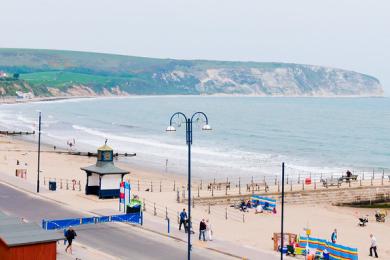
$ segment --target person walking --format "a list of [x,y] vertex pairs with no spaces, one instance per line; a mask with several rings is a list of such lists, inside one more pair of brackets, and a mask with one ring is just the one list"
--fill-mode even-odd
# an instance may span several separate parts
[[203,241],[206,241],[205,236],[205,234],[207,226],[204,219],[202,219],[199,226],[199,240],[201,240],[202,235],[203,237]]
[[206,230],[209,242],[210,241],[212,241],[212,231],[211,224],[208,218],[206,221]]
[[378,258],[377,249],[377,243],[376,238],[372,235],[374,234],[370,234],[371,241],[370,252],[369,256],[373,256],[372,251],[374,251],[375,257],[376,258]]
[[331,240],[333,244],[334,242],[334,245],[337,241],[337,229],[334,229],[333,233],[331,235]]
[[71,255],[72,253],[72,244],[73,238],[74,240],[77,235],[76,233],[73,229],[71,225],[68,230],[66,232],[65,236],[67,240],[68,244],[68,245],[65,250],[65,251],[67,254],[69,249],[70,253]]
[[187,214],[184,208],[183,207],[183,211],[180,214],[179,229],[180,230],[181,230],[181,226],[183,225],[186,232],[186,223],[185,223],[187,218]]

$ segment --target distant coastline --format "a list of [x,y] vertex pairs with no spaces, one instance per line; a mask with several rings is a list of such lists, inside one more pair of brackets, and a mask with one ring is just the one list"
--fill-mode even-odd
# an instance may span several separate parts
[[213,94],[211,95],[124,95],[120,96],[106,95],[108,96],[102,95],[94,96],[96,95],[84,96],[65,96],[45,97],[47,96],[39,97],[35,97],[28,99],[22,99],[12,96],[6,96],[0,98],[0,105],[5,104],[20,104],[40,102],[50,102],[70,100],[85,99],[111,99],[138,98],[149,97],[147,98],[156,97],[160,98],[163,97],[200,97],[229,97],[233,98],[237,97],[244,98],[246,97],[251,98],[321,98],[319,99],[333,98],[337,99],[342,98],[350,98],[354,99],[365,98],[390,98],[389,96],[357,96],[353,95],[335,96],[332,95],[328,96],[277,96],[255,95],[231,94]]
[[366,74],[348,70],[315,65],[275,62],[256,62],[234,61],[159,59],[83,52],[51,50],[27,49],[6,49],[0,48],[0,95],[5,96],[105,96],[150,95],[217,95],[284,96],[290,97],[313,96],[323,97],[334,96],[383,96],[384,92],[379,79]]

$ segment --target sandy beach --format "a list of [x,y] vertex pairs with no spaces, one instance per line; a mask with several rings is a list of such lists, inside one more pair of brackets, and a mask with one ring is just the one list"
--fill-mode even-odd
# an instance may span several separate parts
[[[286,204],[285,209],[285,231],[290,233],[303,234],[305,226],[311,228],[313,237],[329,239],[334,228],[338,229],[338,243],[359,249],[359,259],[369,259],[368,252],[370,241],[369,236],[371,232],[377,237],[379,254],[382,259],[390,259],[390,247],[387,242],[390,229],[390,223],[377,223],[373,216],[376,209],[360,209],[332,206],[325,203],[311,204]],[[267,251],[272,251],[273,244],[272,235],[280,229],[280,205],[278,201],[277,214],[254,214],[253,210],[244,214],[238,210],[232,208],[227,205],[212,205],[209,215],[207,206],[194,206],[193,215],[196,230],[200,219],[205,218],[210,219],[215,237],[242,246]],[[43,146],[41,156],[41,185],[43,185],[43,179],[56,178],[58,187],[60,180],[64,181],[63,189],[50,195],[54,198],[83,208],[92,210],[103,207],[115,209],[118,207],[117,200],[106,200],[99,202],[90,196],[83,195],[85,180],[85,174],[79,168],[95,163],[96,158],[44,152],[53,150],[52,146]],[[150,218],[156,221],[162,221],[167,211],[174,220],[185,204],[176,202],[177,191],[173,191],[172,187],[173,183],[180,189],[186,183],[185,176],[179,176],[166,173],[162,174],[131,167],[131,164],[123,163],[119,160],[116,165],[132,172],[127,176],[133,187],[133,194],[139,195],[146,203],[146,218]],[[16,168],[27,168],[27,179],[19,182],[26,182],[36,183],[37,169],[37,161],[36,144],[23,141],[16,137],[0,137],[1,146],[0,155],[0,172],[14,177]],[[72,184],[67,191],[65,185],[65,179],[80,181],[82,191],[72,189]],[[370,221],[367,227],[358,227],[358,217],[369,213]],[[154,192],[145,191],[150,182],[154,183]],[[161,193],[158,188],[161,180],[164,186]],[[137,185],[138,180],[142,184],[139,192]],[[154,216],[154,204],[155,203],[157,216]],[[166,183],[170,183],[169,189]],[[226,221],[226,209],[228,216]],[[19,159],[19,166],[16,164]]]

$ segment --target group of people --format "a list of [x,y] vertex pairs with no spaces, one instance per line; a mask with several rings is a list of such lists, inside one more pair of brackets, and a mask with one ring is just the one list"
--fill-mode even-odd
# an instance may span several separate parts
[[[206,237],[207,235],[207,240],[212,241],[212,233],[211,224],[209,220],[202,219],[200,222],[199,227],[199,240],[201,240],[206,241]],[[184,208],[180,215],[179,225],[179,229],[180,231],[183,224],[185,232],[186,233],[188,232],[195,233],[191,230],[192,226],[185,209]]]
[[[244,212],[246,212],[251,208],[255,208],[255,214],[264,212],[264,210],[272,210],[269,208],[270,206],[268,202],[263,203],[265,204],[263,205],[262,205],[259,203],[253,203],[249,200],[246,201],[242,200],[239,206],[240,210]],[[273,206],[272,211],[275,215],[276,213],[276,208],[274,207]]]

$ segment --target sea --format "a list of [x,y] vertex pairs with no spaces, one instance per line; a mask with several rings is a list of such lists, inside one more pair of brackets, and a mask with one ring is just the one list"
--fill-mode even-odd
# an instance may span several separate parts
[[[206,123],[203,115],[197,113],[193,119],[193,138],[191,158],[193,176],[203,178],[247,177],[280,174],[282,161],[290,174],[310,173],[333,174],[342,173],[349,169],[355,171],[389,170],[390,166],[390,98],[325,98],[209,96],[133,96],[129,97],[73,99],[49,102],[38,102],[0,105],[1,129],[29,131],[38,129],[38,113],[42,112],[42,143],[68,149],[67,142],[75,143],[71,150],[93,152],[106,141],[117,153],[136,153],[135,157],[118,159],[135,166],[163,173],[187,174],[188,151],[184,116],[174,116],[171,121],[176,128],[176,132],[166,132],[172,115],[176,112],[181,112],[189,118],[196,112],[204,112],[213,131],[202,131],[202,126]],[[37,142],[37,135],[22,138]]]

